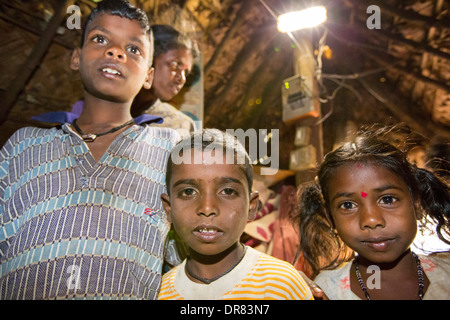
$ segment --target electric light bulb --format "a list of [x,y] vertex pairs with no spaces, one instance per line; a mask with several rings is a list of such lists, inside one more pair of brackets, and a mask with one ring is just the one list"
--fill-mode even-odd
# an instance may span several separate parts
[[327,12],[325,6],[319,6],[297,11],[295,11],[280,15],[278,18],[278,30],[281,32],[289,32],[312,27],[316,26],[326,21],[327,17]]

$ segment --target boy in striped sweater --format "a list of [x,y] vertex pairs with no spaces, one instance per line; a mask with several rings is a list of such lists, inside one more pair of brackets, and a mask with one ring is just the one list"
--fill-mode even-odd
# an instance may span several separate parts
[[248,155],[244,148],[235,137],[215,129],[208,129],[201,132],[196,132],[175,146],[169,158],[166,179],[167,193],[161,196],[164,209],[177,234],[187,247],[188,256],[182,263],[168,272],[163,277],[159,299],[163,300],[174,299],[208,300],[221,299],[272,299],[279,300],[314,299],[308,286],[293,266],[285,262],[246,246],[239,241],[248,220],[253,219],[257,211],[259,198],[257,192],[252,192],[252,166]]
[[0,151],[0,299],[156,299],[160,287],[165,241],[169,228],[159,196],[165,191],[164,180],[165,169],[170,150],[180,137],[175,130],[147,125],[163,119],[147,115],[132,120],[130,112],[132,101],[142,87],[150,89],[153,78],[153,42],[146,13],[123,0],[103,0],[92,12],[85,25],[82,46],[74,50],[70,66],[80,73],[85,91],[83,110],[77,121],[64,123],[61,127],[48,129],[29,127],[22,128],[15,132]]

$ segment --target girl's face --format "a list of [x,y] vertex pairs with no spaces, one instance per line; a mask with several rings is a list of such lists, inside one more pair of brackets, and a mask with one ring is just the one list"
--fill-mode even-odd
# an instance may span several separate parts
[[383,167],[369,163],[357,163],[340,166],[328,183],[328,194],[330,205],[331,215],[340,238],[363,258],[375,263],[386,263],[393,262],[409,248],[415,237],[417,230],[417,224],[414,206],[408,187],[400,177]]
[[[259,200],[258,193],[249,194],[247,179],[237,164],[226,164],[224,159],[224,164],[195,164],[193,151],[191,164],[183,163],[176,165],[172,164],[172,175],[170,181],[170,196],[162,195],[163,205],[170,222],[172,222],[177,233],[189,248],[202,255],[213,255],[220,254],[236,244],[239,240],[249,219],[253,219],[257,211]],[[204,161],[211,162],[215,159],[207,152],[202,152]]]

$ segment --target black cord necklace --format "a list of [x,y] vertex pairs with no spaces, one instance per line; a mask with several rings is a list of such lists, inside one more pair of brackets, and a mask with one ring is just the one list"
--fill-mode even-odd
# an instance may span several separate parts
[[[411,250],[411,253],[415,259],[418,271],[418,275],[419,289],[418,291],[419,299],[422,300],[424,295],[423,291],[424,287],[424,283],[423,270],[419,257],[413,252]],[[356,275],[359,283],[364,293],[367,300],[371,300],[370,296],[364,284],[358,265],[356,257],[353,262],[353,263],[355,267]]]
[[186,272],[193,278],[202,282],[202,283],[209,284],[217,280],[230,272],[241,262],[245,255],[247,247],[244,244],[240,243],[243,247],[243,253],[239,260],[227,270],[223,273],[215,277],[211,278],[203,278],[196,275],[189,269],[188,265],[188,261],[186,261],[185,268]]
[[121,125],[117,127],[115,127],[106,132],[94,134],[90,133],[84,133],[76,123],[77,119],[75,119],[72,123],[77,132],[82,136],[83,141],[88,142],[94,142],[97,137],[109,134],[117,131],[133,123],[135,119],[132,119]]

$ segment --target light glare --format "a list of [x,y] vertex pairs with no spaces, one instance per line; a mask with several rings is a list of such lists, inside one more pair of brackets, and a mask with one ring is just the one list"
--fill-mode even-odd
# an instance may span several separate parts
[[319,6],[297,11],[289,12],[278,17],[278,30],[281,32],[290,32],[306,28],[310,28],[318,25],[326,21],[327,17],[327,12],[325,6]]

